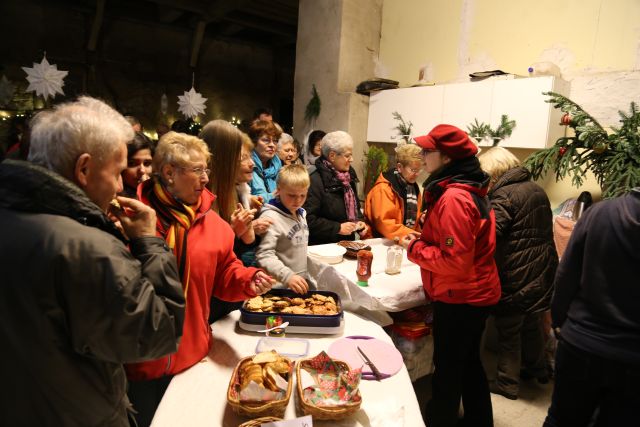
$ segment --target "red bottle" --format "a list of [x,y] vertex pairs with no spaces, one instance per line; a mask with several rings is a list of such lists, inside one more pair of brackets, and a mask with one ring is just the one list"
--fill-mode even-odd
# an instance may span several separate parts
[[357,268],[356,272],[359,286],[368,286],[368,280],[371,276],[371,271],[373,259],[373,255],[371,251],[367,250],[360,250],[357,254]]

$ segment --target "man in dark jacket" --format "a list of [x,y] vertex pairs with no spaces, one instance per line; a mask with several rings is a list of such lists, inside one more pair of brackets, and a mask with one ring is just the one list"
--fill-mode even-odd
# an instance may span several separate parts
[[[156,358],[176,351],[184,316],[184,297],[174,257],[161,238],[155,236],[156,212],[136,200],[119,197],[120,209],[110,209],[110,202],[122,188],[120,174],[127,164],[126,142],[134,137],[131,127],[123,117],[101,101],[86,97],[39,114],[33,121],[29,162],[7,160],[0,165],[0,254],[2,261],[0,292],[0,340],[4,345],[0,376],[7,395],[0,402],[3,424],[14,426],[129,426],[126,379],[122,363]],[[128,250],[123,235],[107,215],[107,211],[116,216],[130,241]]]
[[495,258],[501,282],[501,299],[493,312],[498,338],[497,365],[497,379],[491,386],[491,391],[513,400],[518,397],[521,368],[542,383],[548,381],[548,375],[541,313],[548,310],[551,298],[553,281],[558,263],[558,257],[553,239],[552,222],[552,213],[549,200],[544,190],[532,180],[529,171],[521,166],[518,158],[505,148],[497,146],[484,151],[479,157],[481,168],[491,176],[491,182],[488,195],[495,213],[496,221],[496,251]]
[[594,426],[622,426],[637,425],[637,410],[640,405],[640,323],[640,291],[637,285],[640,260],[640,187],[623,196],[595,204],[584,213],[574,228],[567,248],[559,265],[554,284],[556,289],[551,304],[552,324],[560,336],[556,357],[555,384],[551,404],[544,426],[588,426],[596,418]]

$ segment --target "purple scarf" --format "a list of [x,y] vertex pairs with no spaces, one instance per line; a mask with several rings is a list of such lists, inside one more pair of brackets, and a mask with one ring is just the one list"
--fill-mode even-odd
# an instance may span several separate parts
[[351,185],[351,176],[349,171],[343,172],[337,171],[331,163],[327,159],[323,159],[323,162],[326,167],[333,171],[333,172],[337,178],[342,184],[344,188],[344,200],[347,216],[347,220],[352,222],[357,220],[357,206],[355,194],[353,189]]

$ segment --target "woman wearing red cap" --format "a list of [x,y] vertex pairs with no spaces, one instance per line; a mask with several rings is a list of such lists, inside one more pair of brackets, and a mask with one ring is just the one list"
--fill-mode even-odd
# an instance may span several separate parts
[[463,402],[465,418],[475,426],[493,426],[492,409],[488,383],[480,358],[480,342],[490,307],[496,304],[500,298],[500,285],[496,265],[493,258],[495,249],[495,218],[487,196],[489,176],[483,172],[476,156],[478,149],[465,132],[451,125],[438,125],[427,135],[414,139],[422,149],[426,172],[430,173],[424,189],[424,224],[419,239],[410,234],[402,240],[410,260],[420,266],[423,284],[426,293],[433,302],[434,358],[435,369],[432,381],[432,396],[426,414],[430,427],[455,426],[458,421],[458,413],[461,397]]

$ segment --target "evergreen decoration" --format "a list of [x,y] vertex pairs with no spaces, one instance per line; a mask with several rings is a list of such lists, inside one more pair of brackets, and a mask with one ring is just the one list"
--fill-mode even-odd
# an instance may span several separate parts
[[477,118],[474,119],[474,123],[470,124],[467,129],[469,135],[479,141],[487,138],[492,141],[492,146],[496,146],[503,140],[512,135],[513,130],[516,126],[515,120],[509,120],[509,116],[505,114],[501,116],[501,121],[498,127],[494,131],[489,124],[482,122],[478,122]]
[[315,84],[312,84],[311,98],[306,106],[305,111],[305,122],[308,124],[313,124],[318,117],[321,111],[321,101],[319,95],[315,86]]
[[411,138],[412,127],[413,125],[411,121],[406,122],[398,111],[392,113],[393,118],[399,122],[397,126],[393,129],[396,129],[399,137],[403,139],[405,143],[409,143]]
[[381,148],[373,146],[365,153],[366,164],[365,165],[365,170],[364,189],[365,195],[368,193],[375,183],[380,174],[388,168],[388,157],[385,151]]
[[640,112],[635,102],[631,102],[629,114],[619,111],[621,127],[612,127],[612,132],[608,134],[602,126],[576,103],[562,95],[552,92],[545,92],[550,97],[547,101],[565,113],[561,120],[561,124],[571,127],[576,132],[574,136],[560,137],[552,147],[534,153],[525,160],[524,164],[531,172],[534,179],[538,179],[552,169],[558,181],[569,175],[574,186],[580,187],[588,170],[593,172],[602,190],[603,199],[618,197],[628,192],[633,188],[640,186]]

